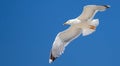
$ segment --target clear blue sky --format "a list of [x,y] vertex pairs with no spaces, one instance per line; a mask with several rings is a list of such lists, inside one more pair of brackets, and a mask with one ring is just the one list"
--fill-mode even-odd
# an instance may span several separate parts
[[[118,0],[68,0],[0,0],[0,66],[120,66],[120,8],[120,1]],[[48,64],[49,54],[50,50],[55,37],[57,33],[64,30],[70,26],[63,26],[62,24],[69,19],[75,18],[75,17],[79,16],[82,10],[83,6],[87,5],[89,4],[94,4],[103,5],[107,4],[111,5],[111,8],[103,12],[100,12],[96,14],[95,18],[99,18],[100,20],[100,24],[97,29],[97,31],[90,35],[86,37],[81,36],[74,41],[70,43],[70,44],[66,49],[64,54],[60,57],[52,64]]]

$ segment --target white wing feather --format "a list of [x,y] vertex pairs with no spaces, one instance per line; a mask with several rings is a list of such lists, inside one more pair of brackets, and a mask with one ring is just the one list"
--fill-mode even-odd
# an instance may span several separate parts
[[92,20],[95,15],[98,11],[103,11],[107,8],[105,6],[101,6],[93,5],[88,5],[86,6],[85,6],[82,13],[78,18],[80,20]]
[[64,31],[59,33],[56,37],[52,47],[51,54],[49,62],[50,63],[56,59],[58,57],[64,52],[65,48],[72,40],[76,38],[81,34],[81,30],[79,29],[80,30],[76,30],[76,28],[70,27],[70,28]]

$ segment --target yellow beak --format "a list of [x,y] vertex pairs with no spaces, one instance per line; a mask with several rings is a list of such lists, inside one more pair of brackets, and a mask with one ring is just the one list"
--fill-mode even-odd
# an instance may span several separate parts
[[63,25],[67,25],[66,21]]

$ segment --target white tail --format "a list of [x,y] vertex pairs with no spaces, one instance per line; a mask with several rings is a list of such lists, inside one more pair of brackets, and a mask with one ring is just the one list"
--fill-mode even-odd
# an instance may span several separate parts
[[96,28],[99,24],[99,20],[97,19],[95,19],[91,21],[90,20],[90,24],[89,22],[90,27],[82,29],[82,35],[85,36],[92,34],[95,30]]
[[96,26],[96,28],[99,24],[99,19],[93,19],[90,23],[90,25]]

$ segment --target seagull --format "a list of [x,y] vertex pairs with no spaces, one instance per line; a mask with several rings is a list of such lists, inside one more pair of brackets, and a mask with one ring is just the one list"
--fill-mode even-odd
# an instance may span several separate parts
[[92,34],[94,31],[95,33],[96,28],[99,24],[99,19],[93,19],[95,15],[98,11],[103,11],[111,7],[108,5],[86,5],[85,7],[84,5],[83,12],[82,11],[81,15],[74,19],[71,19],[64,23],[64,25],[69,25],[71,26],[67,29],[63,31],[58,33],[56,37],[54,42],[53,43],[52,50],[51,48],[50,54],[49,63],[51,63],[57,58],[61,55],[62,55],[64,51],[66,46],[72,41],[82,34],[82,36],[86,36]]

